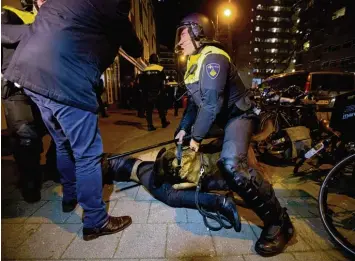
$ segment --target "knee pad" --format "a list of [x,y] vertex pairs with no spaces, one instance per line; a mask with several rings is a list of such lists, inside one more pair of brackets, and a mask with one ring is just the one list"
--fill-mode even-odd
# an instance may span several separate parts
[[250,170],[249,170],[246,157],[241,157],[237,158],[221,158],[217,163],[218,166],[221,172],[229,182],[230,187],[243,187],[247,186],[250,182],[252,177]]
[[245,159],[223,158],[218,161],[218,165],[222,173],[225,177],[228,183],[232,190],[239,194],[241,197],[258,215],[264,221],[270,217],[268,216],[275,216],[275,213],[278,213],[279,209],[279,204],[275,197],[273,189],[269,182],[263,179],[261,175],[252,172],[255,170],[249,169]]

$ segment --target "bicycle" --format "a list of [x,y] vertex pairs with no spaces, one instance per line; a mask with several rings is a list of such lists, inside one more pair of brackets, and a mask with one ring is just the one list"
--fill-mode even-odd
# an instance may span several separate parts
[[319,194],[318,203],[319,213],[323,224],[327,232],[336,244],[345,250],[346,252],[355,257],[355,152],[335,165],[326,177],[321,186]]

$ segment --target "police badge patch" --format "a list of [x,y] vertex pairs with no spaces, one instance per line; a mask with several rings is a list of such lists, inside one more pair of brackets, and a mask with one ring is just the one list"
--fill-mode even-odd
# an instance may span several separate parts
[[211,63],[206,66],[206,71],[208,75],[211,79],[216,79],[219,74],[220,70],[220,65],[216,63]]

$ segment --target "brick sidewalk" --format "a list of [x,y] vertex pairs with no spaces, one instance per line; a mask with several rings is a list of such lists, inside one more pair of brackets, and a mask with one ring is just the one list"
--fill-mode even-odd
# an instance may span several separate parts
[[[42,191],[42,200],[34,204],[28,204],[21,200],[20,192],[14,186],[14,179],[4,183],[4,171],[7,176],[14,173],[11,158],[5,156],[2,160],[2,250],[2,259],[7,260],[144,260],[220,260],[243,261],[270,260],[319,260],[323,261],[338,260],[349,260],[336,250],[330,242],[318,216],[316,196],[317,186],[313,182],[301,183],[298,179],[289,177],[290,168],[281,168],[269,167],[276,193],[282,204],[288,208],[296,229],[296,234],[284,253],[272,258],[265,259],[255,254],[253,247],[261,230],[258,226],[262,223],[250,210],[240,208],[243,224],[242,232],[237,233],[233,230],[209,231],[205,228],[202,219],[196,210],[180,209],[173,209],[154,199],[141,187],[136,187],[123,191],[119,191],[131,183],[117,183],[104,188],[104,198],[107,202],[108,211],[113,215],[131,215],[134,223],[122,232],[87,242],[82,240],[81,227],[82,208],[78,207],[73,213],[61,213],[61,186],[52,182],[45,182]],[[102,134],[106,151],[122,152],[158,141],[170,139],[180,118],[173,119],[170,127],[149,133],[144,130],[144,119],[140,119],[121,111],[100,122]],[[155,153],[149,153],[141,157],[146,159],[153,158]]]

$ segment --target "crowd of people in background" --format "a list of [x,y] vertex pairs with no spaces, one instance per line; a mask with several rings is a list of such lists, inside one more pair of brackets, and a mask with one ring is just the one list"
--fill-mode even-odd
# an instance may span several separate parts
[[[120,88],[120,92],[121,98],[119,107],[125,109],[133,110],[137,110],[137,116],[144,119],[145,115],[144,100],[142,87],[139,83],[139,76],[138,74],[134,81],[131,77],[121,83]],[[181,99],[178,100],[180,93],[180,97],[182,93],[182,87],[170,86],[166,84],[163,95],[165,96],[164,102],[164,106],[166,110],[174,108],[174,115],[178,117],[178,109],[182,107]]]

